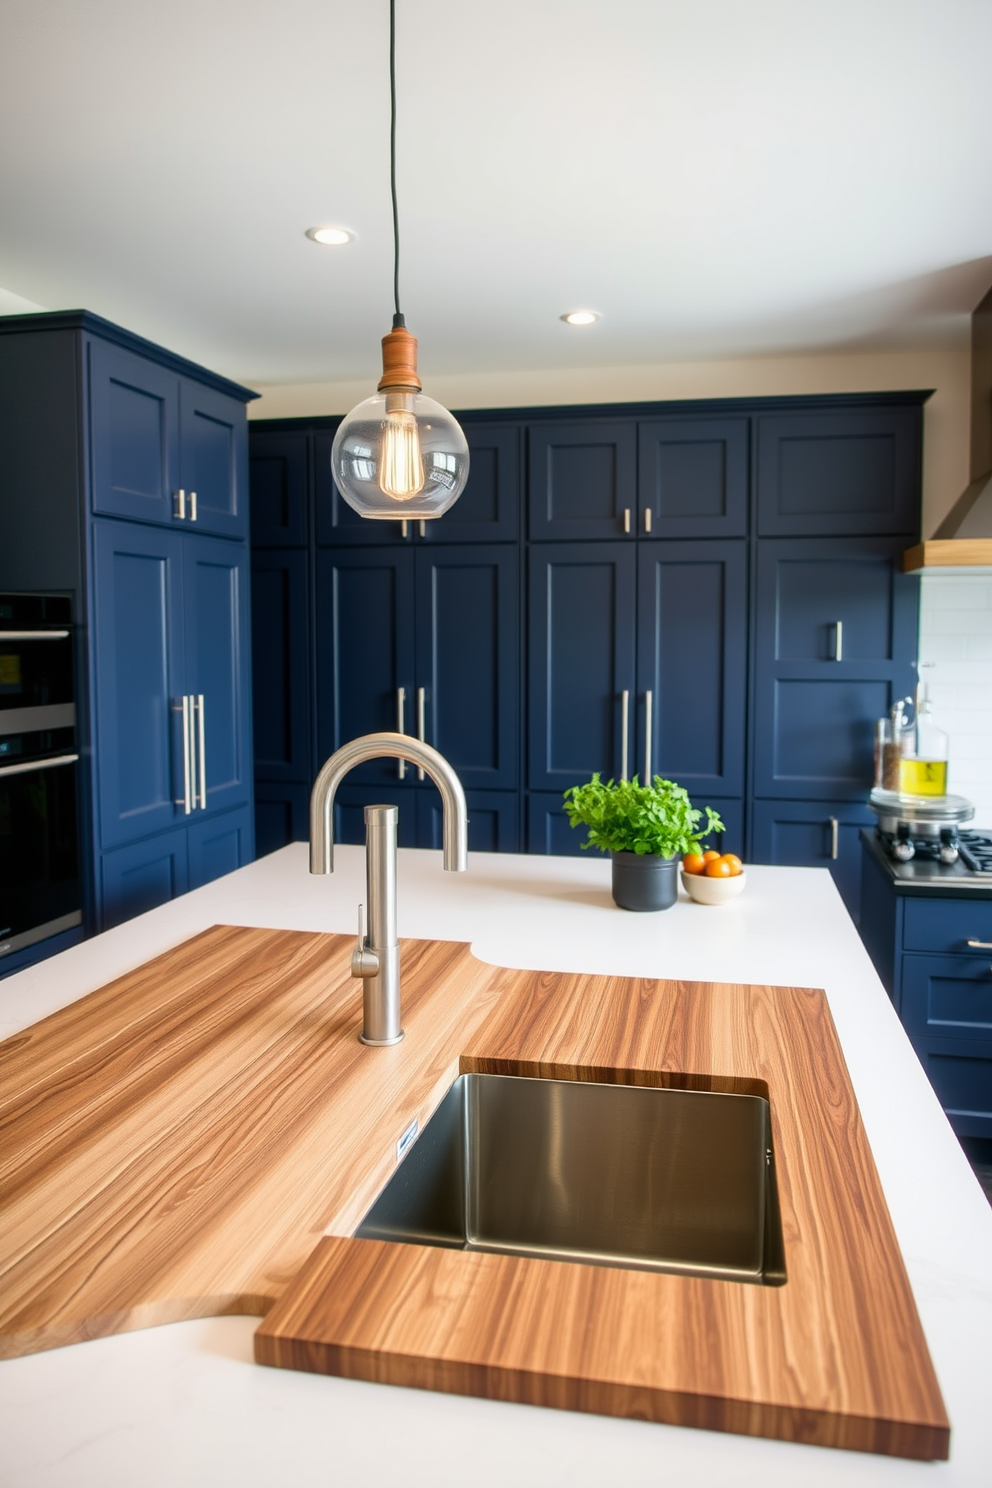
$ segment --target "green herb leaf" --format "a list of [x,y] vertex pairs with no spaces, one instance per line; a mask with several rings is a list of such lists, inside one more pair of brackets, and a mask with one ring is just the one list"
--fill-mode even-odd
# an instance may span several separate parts
[[651,854],[666,858],[700,851],[700,839],[725,828],[719,816],[711,807],[705,807],[706,825],[701,833],[697,827],[704,813],[694,808],[685,789],[674,782],[656,775],[651,785],[640,786],[636,774],[631,781],[603,782],[597,772],[587,784],[569,788],[564,794],[565,809],[572,826],[585,826],[589,834],[583,848],[594,847],[604,852],[628,851],[641,855]]

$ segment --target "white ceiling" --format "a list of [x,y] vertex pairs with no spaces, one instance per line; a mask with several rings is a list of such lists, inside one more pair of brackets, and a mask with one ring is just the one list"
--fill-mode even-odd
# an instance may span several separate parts
[[[922,345],[943,338],[992,283],[992,0],[454,0],[397,0],[402,303],[428,374],[609,366],[850,346]],[[392,311],[388,162],[388,0],[0,0],[0,287],[0,309],[86,307],[247,383],[347,379],[372,375]],[[317,248],[303,231],[323,221],[347,225],[357,236],[347,249]],[[567,329],[557,317],[575,306],[602,312],[592,330]]]

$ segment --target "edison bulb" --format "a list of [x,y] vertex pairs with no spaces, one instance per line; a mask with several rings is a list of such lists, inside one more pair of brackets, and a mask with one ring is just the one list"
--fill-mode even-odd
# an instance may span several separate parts
[[347,503],[363,517],[384,520],[417,520],[438,517],[452,505],[464,488],[469,473],[469,452],[463,431],[452,415],[434,400],[410,389],[389,388],[360,403],[340,424],[332,445],[331,464],[335,483]]

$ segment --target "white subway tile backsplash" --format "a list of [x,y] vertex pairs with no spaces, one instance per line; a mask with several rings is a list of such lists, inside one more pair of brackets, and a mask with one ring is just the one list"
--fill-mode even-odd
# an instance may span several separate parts
[[937,720],[950,736],[949,789],[967,797],[976,805],[975,824],[992,829],[992,576],[943,574],[922,580],[919,652],[921,679],[926,682]]

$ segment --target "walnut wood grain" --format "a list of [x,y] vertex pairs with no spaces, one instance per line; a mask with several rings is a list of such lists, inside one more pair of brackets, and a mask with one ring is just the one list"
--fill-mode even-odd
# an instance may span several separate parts
[[[157,1323],[219,1313],[270,1311],[255,1340],[259,1361],[361,1378],[924,1458],[947,1456],[950,1429],[825,999],[821,992],[519,972],[482,966],[462,944],[404,941],[404,1043],[374,1050],[358,1043],[362,1000],[348,969],[352,938],[217,926],[0,1045],[0,1357]],[[789,1281],[778,1288],[348,1239],[395,1166],[395,1142],[415,1115],[424,1125],[460,1069],[769,1094]]]
[[788,1275],[785,1287],[771,1287],[350,1239],[325,1239],[255,1335],[258,1362],[366,1379],[924,1459],[948,1457],[949,1424],[826,1001],[822,991],[589,977],[493,972],[503,995],[487,1023],[466,1041],[461,1070],[765,1093],[770,1097]]
[[463,945],[421,941],[404,945],[406,1040],[395,1048],[367,1049],[358,1042],[362,992],[348,971],[353,938],[217,926],[0,1045],[0,1358],[152,1324],[223,1313],[264,1313],[294,1275],[327,1227],[352,1230],[393,1169],[396,1140],[415,1115],[423,1124],[455,1077],[464,1036],[492,1005],[485,969]]

